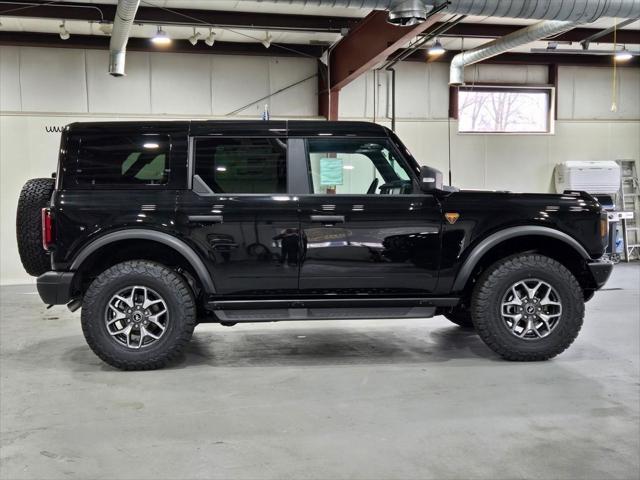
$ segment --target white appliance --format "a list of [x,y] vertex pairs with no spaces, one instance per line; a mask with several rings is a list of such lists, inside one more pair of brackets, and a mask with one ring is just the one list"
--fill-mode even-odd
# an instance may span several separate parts
[[555,169],[555,185],[557,193],[561,193],[566,190],[581,191],[585,191],[592,194],[614,194],[618,192],[620,188],[621,173],[620,166],[614,161],[566,161],[557,165]]

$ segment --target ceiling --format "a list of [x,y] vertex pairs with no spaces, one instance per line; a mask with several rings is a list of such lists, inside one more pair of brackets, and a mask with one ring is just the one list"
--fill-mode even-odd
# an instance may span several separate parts
[[[230,0],[141,0],[141,7],[152,7],[166,9],[181,9],[210,10],[236,12],[252,12],[260,14],[274,14],[305,15],[358,18],[369,14],[368,10],[275,4],[265,1],[261,2]],[[3,16],[0,12],[0,32],[31,32],[57,34],[62,18],[36,18]],[[273,28],[268,31],[272,39],[272,44],[292,44],[305,45],[322,43],[329,44],[336,42],[341,38],[341,33],[324,31],[301,31],[281,30]],[[267,33],[264,29],[222,26],[214,28],[217,42],[257,43],[264,39]],[[83,20],[66,20],[66,28],[72,35],[108,36],[100,30],[100,23]],[[446,49],[455,50],[469,49],[487,42],[488,38],[468,38],[444,37],[440,41]],[[505,18],[477,17],[469,16],[462,23],[493,25],[528,25],[537,21]],[[163,29],[172,39],[187,39],[194,33],[193,26],[183,25],[163,25]],[[150,38],[155,34],[157,28],[155,24],[133,25],[131,37]],[[99,18],[99,10],[101,4],[116,4],[118,0],[65,0],[65,3],[78,3],[96,5],[95,18]],[[596,29],[605,29],[614,25],[615,19],[606,18],[584,26]],[[545,48],[548,42],[536,42],[516,48],[515,51],[529,52],[531,48]],[[612,49],[611,43],[599,45],[596,40],[590,48],[595,50]],[[623,27],[623,29],[640,31],[640,20]],[[580,44],[574,41],[572,44],[560,45],[564,49],[581,49]],[[629,50],[640,51],[640,42],[625,45]],[[196,28],[203,38],[209,33],[209,27]],[[0,0],[0,8],[7,8],[6,0]],[[193,24],[198,24],[198,15],[194,14]],[[105,20],[113,20],[105,16]],[[188,18],[184,22],[192,22]]]

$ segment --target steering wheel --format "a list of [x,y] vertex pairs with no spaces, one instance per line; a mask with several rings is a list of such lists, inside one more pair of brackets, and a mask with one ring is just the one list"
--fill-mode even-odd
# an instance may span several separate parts
[[374,194],[376,193],[376,189],[378,185],[379,181],[379,180],[376,176],[372,182],[369,187],[366,193],[369,194]]

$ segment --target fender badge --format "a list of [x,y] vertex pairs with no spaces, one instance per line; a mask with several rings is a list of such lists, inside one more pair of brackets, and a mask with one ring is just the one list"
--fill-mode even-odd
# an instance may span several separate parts
[[455,224],[461,214],[454,212],[447,212],[446,214],[445,212],[445,217],[449,224]]

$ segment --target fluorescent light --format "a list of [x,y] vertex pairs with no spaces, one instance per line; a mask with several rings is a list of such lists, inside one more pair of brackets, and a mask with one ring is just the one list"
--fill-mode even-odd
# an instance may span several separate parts
[[167,45],[171,43],[171,39],[167,34],[167,33],[162,30],[161,26],[157,26],[157,31],[156,35],[150,40],[155,44],[160,45]]
[[228,169],[224,166],[218,166],[217,168],[216,166],[216,170],[220,172],[224,172]]
[[342,167],[344,168],[342,169],[349,170],[353,170],[354,168],[354,166],[350,165],[346,165]]
[[211,47],[212,46],[214,45],[215,41],[215,34],[211,28],[208,36],[205,40],[205,44]]
[[159,144],[155,143],[145,143],[144,142],[143,147],[149,149],[154,149],[159,148]]
[[429,56],[436,56],[444,54],[446,50],[444,48],[438,39],[436,39],[433,45],[429,47],[428,52]]
[[615,60],[618,61],[627,61],[633,58],[633,56],[625,47],[621,50],[616,52],[614,56]]
[[63,21],[61,25],[60,23],[59,30],[59,34],[61,39],[63,40],[67,40],[70,38],[70,34],[68,30],[66,28],[66,21]]

